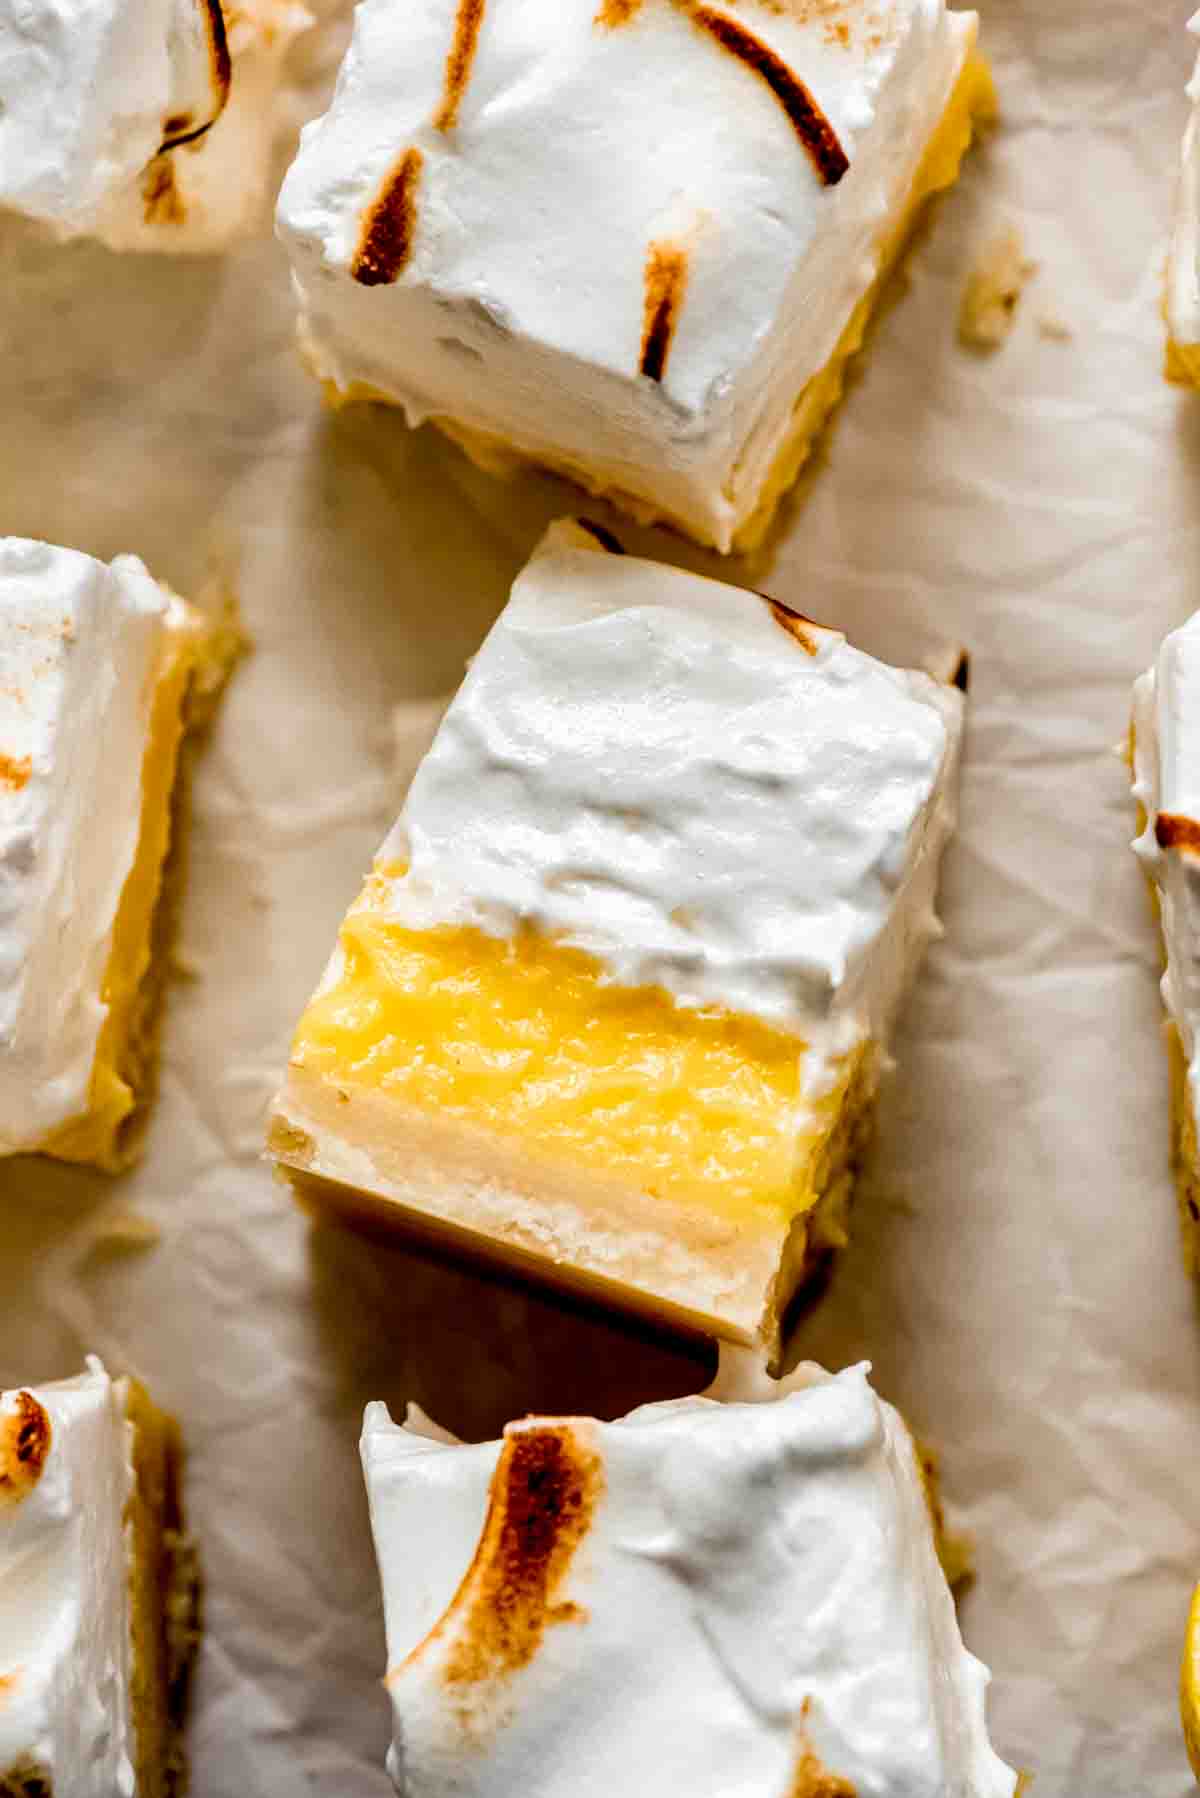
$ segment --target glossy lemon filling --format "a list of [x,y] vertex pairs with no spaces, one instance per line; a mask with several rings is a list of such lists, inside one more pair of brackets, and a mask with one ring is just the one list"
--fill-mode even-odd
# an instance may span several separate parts
[[533,1145],[541,1159],[630,1179],[650,1198],[671,1196],[738,1218],[785,1223],[815,1203],[820,1191],[821,1151],[837,1123],[852,1067],[815,1103],[803,1090],[805,1044],[793,1035],[729,1011],[682,1009],[663,989],[616,987],[591,957],[529,933],[499,940],[470,927],[412,931],[385,915],[387,889],[400,870],[379,868],[340,931],[341,964],[334,981],[315,997],[301,1021],[293,1047],[292,1065],[345,1091],[371,1089],[402,1104]]
[[57,1131],[43,1146],[46,1152],[64,1159],[93,1163],[110,1168],[121,1165],[121,1130],[137,1104],[138,1088],[153,1046],[147,1039],[154,994],[148,991],[154,921],[170,839],[172,800],[189,688],[205,640],[201,631],[186,630],[170,642],[156,689],[142,771],[142,805],[137,853],[121,894],[101,997],[108,1010],[97,1047],[86,1114]]

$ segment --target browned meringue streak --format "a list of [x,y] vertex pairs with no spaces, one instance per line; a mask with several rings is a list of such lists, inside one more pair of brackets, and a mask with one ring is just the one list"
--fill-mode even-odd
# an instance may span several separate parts
[[225,20],[221,0],[195,0],[203,15],[209,53],[213,103],[206,117],[198,120],[189,111],[173,114],[164,119],[160,152],[197,140],[208,132],[224,110],[229,97],[232,77],[232,67]]
[[51,1449],[52,1433],[50,1418],[41,1404],[26,1390],[15,1394],[16,1411],[0,1420],[0,1502],[18,1504],[29,1495],[40,1479]]
[[32,774],[32,761],[30,756],[14,757],[0,751],[0,784],[14,791],[20,791],[26,786]]
[[641,373],[657,383],[663,380],[670,354],[675,329],[685,296],[688,277],[688,253],[681,244],[661,240],[650,244],[645,269],[644,282],[643,332],[639,368]]
[[456,126],[460,104],[469,81],[485,10],[485,0],[459,0],[453,42],[447,58],[445,79],[442,100],[433,121],[436,130],[447,133]]
[[[825,185],[836,185],[848,170],[849,160],[834,129],[808,87],[777,54],[736,19],[699,0],[669,0],[676,10],[683,12],[721,48],[741,62],[764,82],[782,107]],[[641,12],[644,0],[604,0],[594,20],[597,26],[612,30],[631,23]],[[778,6],[767,10],[783,11]]]
[[[397,281],[411,256],[416,227],[417,194],[425,159],[420,149],[410,145],[401,155],[374,202],[364,213],[362,237],[350,268],[351,277],[364,286],[387,285]],[[453,39],[446,60],[442,97],[432,120],[433,128],[444,135],[456,128],[462,100],[469,82],[485,11],[485,0],[458,0]]]
[[402,272],[411,255],[416,221],[416,198],[425,159],[419,149],[410,147],[405,150],[384,184],[379,196],[364,216],[364,229],[350,271],[353,279],[366,287],[393,283]]
[[1178,849],[1192,853],[1200,852],[1200,822],[1182,815],[1158,812],[1155,822],[1155,835],[1158,846],[1163,850]]
[[727,51],[761,78],[782,106],[825,185],[836,185],[849,169],[849,161],[835,131],[805,83],[775,53],[738,22],[708,6],[695,4],[690,0],[672,0],[683,5],[693,21]]
[[532,1662],[550,1625],[586,1622],[585,1609],[563,1597],[563,1589],[576,1552],[587,1535],[605,1486],[603,1466],[588,1420],[570,1419],[532,1423],[507,1431],[490,1489],[488,1513],[473,1561],[445,1615],[388,1681],[422,1658],[436,1641],[446,1646],[439,1677],[453,1691],[463,1729],[475,1734],[496,1716],[497,1688]]
[[[785,111],[824,184],[835,185],[850,166],[836,133],[808,88],[769,47],[737,21],[698,0],[668,0],[697,26],[762,80]],[[416,219],[416,192],[423,164],[422,152],[413,145],[403,152],[375,202],[364,214],[364,230],[349,272],[356,281],[367,286],[391,284],[400,276],[411,255]],[[640,371],[656,382],[663,380],[687,280],[687,255],[679,246],[652,242],[648,254]],[[442,95],[431,123],[443,135],[456,129],[463,98],[469,83],[484,19],[486,0],[458,0],[452,42],[447,57]],[[602,0],[594,22],[600,28],[615,29],[633,22],[644,0]],[[210,9],[220,13],[219,0],[205,0]]]
[[811,619],[767,595],[760,595],[766,602],[776,623],[811,656],[815,657],[818,653],[818,645],[806,627],[821,628]]

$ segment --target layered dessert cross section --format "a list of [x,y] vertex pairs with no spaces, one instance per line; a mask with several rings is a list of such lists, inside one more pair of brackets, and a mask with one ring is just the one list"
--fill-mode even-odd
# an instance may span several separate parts
[[899,1001],[932,935],[940,854],[953,825],[964,694],[953,684],[883,664],[774,600],[622,554],[606,531],[571,521],[550,528],[451,706],[341,934],[326,975],[300,1022],[270,1130],[270,1149],[309,1201],[368,1222],[405,1222],[524,1270],[776,1353],[787,1304],[844,1239],[846,1207]]

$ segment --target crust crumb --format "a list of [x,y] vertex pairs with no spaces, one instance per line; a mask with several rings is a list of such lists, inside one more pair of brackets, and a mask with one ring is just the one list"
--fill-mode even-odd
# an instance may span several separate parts
[[42,1405],[28,1392],[22,1390],[14,1394],[16,1409],[0,1418],[0,1503],[18,1504],[28,1497],[40,1479],[50,1452],[52,1437],[51,1420]]
[[129,1209],[120,1208],[109,1213],[102,1221],[97,1233],[97,1242],[105,1247],[118,1251],[143,1249],[156,1245],[161,1239],[161,1230],[153,1220]]
[[364,215],[364,230],[350,270],[353,279],[366,286],[391,284],[400,276],[411,255],[416,221],[416,198],[424,163],[422,152],[411,146],[402,155],[385,182],[377,199]]
[[29,781],[32,771],[32,762],[29,756],[15,758],[0,752],[0,784],[14,791],[21,791]]
[[1073,340],[1074,332],[1071,326],[1057,314],[1049,311],[1044,311],[1037,318],[1037,328],[1041,336],[1054,342],[1068,342]]
[[631,22],[641,9],[642,0],[604,0],[593,21],[596,26],[607,29],[616,29]]
[[991,353],[1001,348],[1011,334],[1024,288],[1037,269],[1037,264],[1026,258],[1020,234],[1013,226],[995,239],[985,250],[967,280],[959,310],[958,335],[962,345],[983,353]]
[[267,1147],[272,1154],[288,1160],[294,1160],[306,1164],[315,1152],[315,1144],[312,1136],[283,1117],[277,1116],[271,1120],[268,1134]]

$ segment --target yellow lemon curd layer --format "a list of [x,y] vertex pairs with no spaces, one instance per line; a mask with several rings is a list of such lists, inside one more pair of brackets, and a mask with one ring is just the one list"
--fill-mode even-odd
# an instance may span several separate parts
[[1196,1776],[1200,1781],[1200,1586],[1193,1596],[1188,1620],[1181,1674],[1181,1709],[1184,1732],[1190,1761]]
[[171,834],[172,799],[190,685],[206,643],[202,630],[183,630],[170,640],[156,689],[142,771],[142,799],[139,839],[134,861],[122,890],[101,997],[108,1011],[98,1042],[86,1114],[59,1129],[43,1146],[44,1152],[66,1160],[92,1163],[113,1170],[124,1164],[123,1129],[134,1110],[151,1052],[150,1033],[156,995],[149,980],[155,916]]
[[824,1148],[836,1124],[852,1068],[814,1105],[801,1090],[805,1045],[795,1036],[730,1011],[684,1009],[659,987],[622,988],[607,981],[594,958],[527,932],[502,940],[465,926],[414,932],[384,914],[387,887],[399,871],[378,869],[340,931],[342,963],[333,982],[314,998],[301,1021],[293,1048],[292,1065],[341,1089],[373,1089],[404,1104],[535,1146],[539,1158],[629,1179],[648,1195],[685,1199],[736,1219],[786,1223],[818,1200]]

